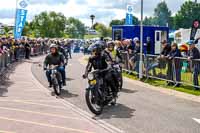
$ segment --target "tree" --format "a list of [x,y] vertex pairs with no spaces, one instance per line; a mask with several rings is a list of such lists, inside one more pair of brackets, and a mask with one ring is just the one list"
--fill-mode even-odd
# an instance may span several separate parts
[[111,28],[113,25],[123,25],[124,24],[124,20],[122,20],[114,19],[116,20],[112,20],[109,25],[110,25]]
[[86,32],[85,25],[79,20],[72,17],[71,17],[67,19],[66,23],[67,27],[66,28],[66,32],[69,36],[71,38],[84,38],[84,36]]
[[190,28],[192,24],[193,20],[197,19],[200,20],[200,13],[199,15],[200,9],[200,3],[196,3],[191,1],[186,1],[181,7],[180,11],[177,11],[179,12],[175,15],[174,20],[174,27],[175,29],[184,28]]
[[52,12],[48,13],[47,12],[43,12],[38,15],[36,15],[32,22],[33,23],[34,31],[36,32],[36,36],[47,37],[54,38],[59,37],[63,37],[64,35],[65,27],[66,23],[66,19],[64,15],[61,13]]
[[145,17],[143,24],[146,25],[152,26],[153,25],[157,25],[157,24],[156,20],[157,22],[156,18],[152,17]]
[[107,27],[103,24],[99,23],[97,23],[95,27],[95,31],[96,29],[100,34],[102,37],[111,37],[112,33],[111,34],[112,31],[110,27]]
[[156,24],[162,26],[166,26],[166,24],[169,24],[170,19],[171,15],[171,11],[169,10],[166,2],[165,1],[161,1],[163,2],[160,2],[154,10],[154,15],[156,19]]

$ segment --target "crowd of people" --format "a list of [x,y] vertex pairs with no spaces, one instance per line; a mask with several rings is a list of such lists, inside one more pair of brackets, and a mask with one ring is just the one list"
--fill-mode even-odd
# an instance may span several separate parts
[[[73,42],[73,40],[67,39],[57,39],[39,38],[29,38],[23,37],[20,39],[14,39],[13,37],[9,37],[4,36],[0,37],[0,71],[2,68],[7,66],[7,64],[18,61],[22,59],[30,59],[30,56],[34,56],[39,55],[46,54],[48,53],[50,44],[54,43],[63,47],[65,47],[66,51],[69,55],[70,59],[71,57],[71,46]],[[2,59],[3,58],[5,59]]]
[[[182,72],[183,63],[186,62],[188,67],[187,68],[187,72],[193,73],[192,74],[192,79],[194,86],[195,90],[199,90],[199,83],[198,76],[200,71],[200,67],[198,59],[200,59],[200,54],[199,49],[195,46],[198,42],[199,38],[198,39],[187,42],[187,45],[183,45],[179,46],[178,45],[177,43],[173,42],[170,44],[165,40],[161,42],[162,49],[160,55],[152,55],[149,47],[147,46],[145,53],[143,50],[143,63],[144,61],[143,68],[143,74],[148,77],[164,78],[167,82],[168,87],[169,86],[175,86],[179,87],[180,86],[182,81],[181,79],[182,75],[181,70]],[[120,41],[113,41],[115,52],[112,53],[116,55],[119,55],[120,52],[120,56],[116,56],[117,57],[121,57],[117,59],[122,62],[124,65],[123,67],[128,70],[131,75],[132,71],[136,71],[139,77],[139,72],[140,50],[140,41],[137,37],[132,40],[130,39],[124,39]],[[156,71],[159,69],[166,70],[166,75],[158,75]],[[104,44],[108,45],[108,41],[104,40]],[[150,46],[150,42],[147,44],[145,44]]]

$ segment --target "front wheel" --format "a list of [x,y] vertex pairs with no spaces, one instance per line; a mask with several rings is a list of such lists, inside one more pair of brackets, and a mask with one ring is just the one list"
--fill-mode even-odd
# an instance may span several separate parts
[[53,88],[56,95],[59,96],[61,93],[61,88],[59,87],[58,80],[56,78],[52,81],[53,85]]
[[86,92],[85,96],[87,105],[91,112],[95,114],[96,115],[100,115],[102,113],[103,109],[103,105],[101,101],[97,100],[99,98],[93,93],[95,92],[90,89],[87,89]]

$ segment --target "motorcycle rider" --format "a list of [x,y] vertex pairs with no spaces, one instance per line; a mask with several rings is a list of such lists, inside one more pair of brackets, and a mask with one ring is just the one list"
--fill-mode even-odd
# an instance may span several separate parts
[[[103,53],[105,56],[107,61],[111,67],[115,64],[117,63],[121,63],[118,61],[123,59],[122,58],[119,52],[119,51],[114,49],[115,47],[115,43],[111,41],[107,43],[107,47],[103,52]],[[111,73],[115,83],[115,86],[118,88],[119,86],[118,79],[118,75],[116,71],[115,72],[113,68],[113,72],[112,70]],[[118,89],[116,90],[119,91]]]
[[64,67],[67,65],[68,61],[68,55],[63,47],[60,42],[57,43],[58,47],[58,52],[60,53],[64,56],[65,62]]
[[106,83],[111,87],[113,95],[113,97],[117,97],[117,88],[114,81],[113,82],[113,77],[111,73],[109,68],[108,68],[109,66],[107,61],[107,57],[103,54],[102,53],[102,47],[98,44],[97,44],[93,46],[92,51],[92,55],[89,57],[88,64],[87,63],[85,74],[84,73],[83,78],[86,78],[89,72],[91,72],[92,68],[95,70],[103,70],[108,69],[108,70],[102,73],[103,78]]
[[60,89],[62,87],[62,83],[64,87],[66,84],[66,79],[65,70],[63,64],[64,66],[64,57],[60,52],[59,54],[58,48],[56,44],[51,44],[50,49],[51,54],[50,52],[50,54],[46,56],[44,63],[44,70],[47,70],[46,73],[46,74],[49,84],[50,89],[52,87],[51,78],[51,71],[48,71],[47,68],[49,66],[54,65],[58,65],[57,69],[60,73],[62,77],[62,81],[60,81],[59,85]]

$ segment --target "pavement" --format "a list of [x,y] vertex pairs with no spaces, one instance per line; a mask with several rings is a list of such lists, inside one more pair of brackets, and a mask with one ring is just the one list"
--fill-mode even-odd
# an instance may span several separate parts
[[14,68],[10,73],[9,79],[5,83],[0,85],[0,133],[114,133],[119,131],[110,125],[103,122],[99,122],[89,117],[80,109],[59,97],[52,96],[50,91],[38,82],[31,72],[32,65],[36,65],[41,68],[38,61],[44,57],[40,57],[15,65],[15,70]]

